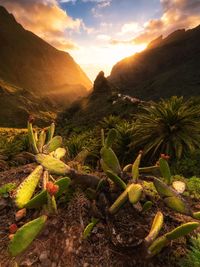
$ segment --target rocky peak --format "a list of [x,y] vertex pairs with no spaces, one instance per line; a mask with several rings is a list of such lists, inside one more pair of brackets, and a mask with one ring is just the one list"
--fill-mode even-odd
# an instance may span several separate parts
[[105,78],[104,73],[102,70],[97,76],[94,82],[93,93],[94,94],[103,93],[107,93],[111,92],[111,88],[109,83],[107,79]]
[[23,27],[18,23],[17,22],[12,14],[7,11],[3,6],[0,6],[0,26],[1,30],[5,28],[11,30],[14,26],[15,30],[16,28],[21,29],[23,29]]

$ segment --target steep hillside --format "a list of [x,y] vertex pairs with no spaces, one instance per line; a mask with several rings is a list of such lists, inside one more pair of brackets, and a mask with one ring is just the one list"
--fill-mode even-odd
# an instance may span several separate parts
[[91,128],[95,126],[97,122],[110,115],[120,116],[122,118],[128,118],[134,113],[138,111],[138,106],[142,101],[136,98],[131,97],[118,93],[118,89],[108,82],[107,78],[104,77],[104,72],[100,72],[96,78],[94,82],[93,90],[91,94],[87,97],[75,102],[70,108],[59,114],[58,120],[59,124],[62,128],[67,127],[75,130],[76,126],[80,129]]
[[[26,30],[19,24],[16,21],[12,14],[9,14],[5,8],[0,6],[0,81],[1,79],[0,113],[1,121],[4,121],[3,125],[9,122],[14,123],[13,119],[15,119],[15,123],[21,125],[21,117],[17,116],[15,118],[15,111],[26,110],[27,108],[25,105],[26,101],[22,102],[18,95],[22,97],[21,92],[25,92],[24,98],[34,106],[28,106],[28,113],[31,112],[32,108],[38,106],[37,110],[43,112],[43,110],[53,110],[53,106],[58,106],[67,105],[79,97],[87,95],[88,91],[91,87],[91,82],[79,66],[68,53],[56,49],[34,34]],[[3,107],[8,99],[9,100],[10,108],[9,114]],[[9,87],[15,88],[11,93],[8,89]],[[17,105],[19,99],[20,106]],[[43,103],[45,98],[46,104]]]
[[130,57],[126,58],[115,65],[112,70],[110,77],[107,79],[120,89],[118,91],[146,100],[157,100],[160,98],[167,98],[173,95],[184,96],[188,97],[193,96],[200,95],[200,26],[197,27],[188,31],[180,30],[174,32],[164,39],[160,37],[150,43],[147,49]]

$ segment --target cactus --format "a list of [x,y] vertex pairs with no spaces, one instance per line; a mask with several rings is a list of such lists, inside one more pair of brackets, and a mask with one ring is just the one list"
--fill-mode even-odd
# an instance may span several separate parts
[[90,236],[91,232],[96,224],[97,224],[99,220],[95,218],[92,218],[92,222],[88,224],[84,230],[83,234],[83,238],[85,239]]
[[84,149],[77,154],[79,155],[75,155],[77,156],[72,160],[75,161],[83,165],[85,162],[85,161],[89,154],[89,151],[86,149]]
[[163,199],[163,200],[168,207],[176,211],[186,215],[191,215],[190,207],[189,206],[185,201],[186,200],[182,199],[176,191],[165,184],[165,183],[158,179],[154,177],[154,181],[153,182],[156,189],[159,194]]
[[190,222],[183,224],[180,226],[176,228],[170,232],[166,234],[165,235],[168,240],[170,240],[170,241],[178,238],[188,234],[194,230],[199,227],[200,224],[197,222]]
[[144,213],[152,208],[153,203],[151,202],[153,201],[146,201],[142,207],[142,212]]
[[122,189],[125,190],[126,188],[126,183],[118,176],[111,171],[107,170],[109,171],[106,171],[106,175],[116,184]]
[[167,161],[166,158],[166,156],[162,156],[162,154],[160,160],[159,158],[159,163],[160,171],[162,175],[162,176],[167,184],[170,185],[172,180],[171,172]]
[[115,129],[111,129],[109,132],[105,141],[105,146],[106,148],[110,148],[115,141],[117,137],[117,130]]
[[47,143],[49,143],[52,139],[54,135],[55,129],[55,123],[51,123],[51,124],[47,129]]
[[127,188],[116,200],[109,209],[110,214],[115,214],[122,205],[127,201],[128,197],[128,193]]
[[183,224],[180,226],[171,231],[172,232],[167,233],[160,237],[155,240],[148,249],[148,256],[151,257],[159,253],[163,248],[165,246],[172,240],[179,238],[188,234],[194,230],[199,227],[200,224],[196,222],[189,222],[184,224]]
[[54,151],[62,145],[62,137],[60,136],[56,136],[54,137],[45,145],[44,145],[43,149],[43,153],[48,154]]
[[163,214],[161,212],[157,212],[152,224],[151,229],[147,237],[145,238],[145,242],[148,244],[150,244],[155,240],[159,233],[163,225],[164,219]]
[[148,249],[147,251],[149,255],[147,256],[152,257],[157,254],[167,245],[169,241],[168,240],[165,236],[166,235],[162,236],[156,239],[151,245]]
[[64,157],[66,153],[66,149],[64,148],[59,148],[61,147],[57,148],[54,152],[53,156],[58,159],[60,160],[60,159]]
[[138,182],[137,181],[139,177],[139,167],[142,155],[142,152],[140,152],[133,164],[132,169],[132,178],[134,182]]
[[130,203],[134,205],[135,204],[138,202],[141,197],[142,193],[142,186],[139,184],[132,184],[128,187],[127,192],[128,190],[128,196]]
[[189,215],[191,215],[191,211],[189,206],[186,201],[180,198],[180,197],[175,196],[173,197],[169,197],[164,199],[165,204],[170,208],[182,214]]
[[28,132],[28,137],[30,146],[33,153],[35,154],[39,153],[36,143],[36,141],[33,130],[32,126],[32,122],[30,121],[28,121],[28,126],[27,124]]
[[193,214],[192,212],[192,217],[196,219],[200,220],[200,212],[194,212]]
[[[25,206],[26,208],[30,209],[39,208],[45,204],[47,203],[47,192],[48,191],[44,190],[38,194],[31,199]],[[59,190],[55,196],[57,198],[64,192],[67,190],[71,182],[70,178],[66,177],[64,177],[55,182],[55,184],[59,186]]]
[[43,167],[41,166],[37,166],[35,170],[22,182],[18,188],[16,193],[15,202],[18,208],[23,208],[28,202],[31,198],[39,181],[43,171]]
[[70,173],[71,168],[63,162],[58,159],[55,158],[50,155],[41,154],[37,154],[35,158],[37,159],[35,160],[51,173],[54,174],[61,175],[65,175]]
[[115,173],[119,175],[121,172],[121,168],[117,157],[112,149],[110,148],[103,147],[100,152],[102,158],[104,163],[105,163],[106,166]]
[[157,191],[161,197],[170,197],[177,196],[177,192],[176,191],[172,189],[163,182],[160,180],[154,177],[153,183]]
[[14,235],[14,238],[10,241],[9,248],[9,253],[14,257],[16,256],[25,250],[31,243],[43,228],[47,219],[47,216],[44,215],[40,217],[25,224],[20,228],[17,231]]
[[45,130],[42,130],[40,133],[39,138],[37,143],[37,147],[40,154],[41,153],[43,152],[43,147],[45,143],[46,138],[46,134]]
[[109,209],[109,212],[112,214],[116,213],[118,210],[128,199],[129,197],[129,200],[133,205],[137,203],[138,202],[142,192],[142,188],[141,185],[137,184],[131,184],[126,187],[126,188],[122,193],[116,200]]

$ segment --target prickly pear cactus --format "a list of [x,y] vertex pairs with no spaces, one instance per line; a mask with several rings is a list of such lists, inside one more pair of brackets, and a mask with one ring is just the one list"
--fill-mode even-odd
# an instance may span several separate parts
[[35,158],[37,159],[35,160],[51,173],[53,174],[62,175],[66,175],[70,173],[71,168],[63,162],[58,159],[57,159],[50,155],[41,154],[37,154]]
[[23,252],[31,243],[36,237],[42,229],[44,226],[47,219],[47,216],[44,215],[40,217],[25,224],[20,228],[17,231],[14,235],[13,239],[10,241],[9,248],[9,253],[14,257]]
[[43,171],[43,167],[40,165],[41,166],[37,166],[33,172],[21,183],[17,190],[15,198],[15,202],[18,208],[23,208],[28,202],[31,198],[36,188],[41,176]]

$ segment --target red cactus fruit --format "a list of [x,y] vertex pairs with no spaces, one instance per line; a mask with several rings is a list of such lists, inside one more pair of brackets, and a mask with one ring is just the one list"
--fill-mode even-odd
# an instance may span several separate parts
[[169,155],[165,154],[161,154],[160,157],[166,160],[167,160],[171,157]]
[[59,188],[59,186],[54,184],[53,182],[47,182],[46,187],[47,192],[52,196],[53,196],[58,192]]
[[12,224],[9,226],[9,230],[10,234],[14,234],[18,229],[17,225],[16,224]]

